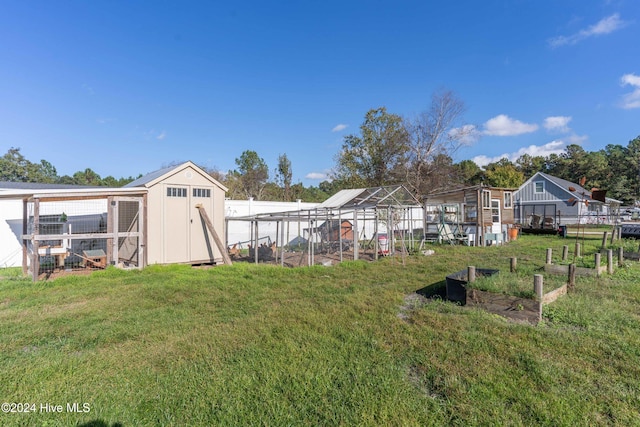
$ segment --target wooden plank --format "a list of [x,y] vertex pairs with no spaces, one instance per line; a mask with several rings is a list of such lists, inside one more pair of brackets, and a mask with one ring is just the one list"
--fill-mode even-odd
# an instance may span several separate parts
[[[601,266],[599,269],[582,267],[576,267],[576,276],[598,276],[605,272],[607,268],[606,266]],[[544,266],[544,272],[551,274],[562,274],[567,275],[569,271],[569,265],[550,265],[548,264]]]
[[[111,213],[112,217],[107,219],[113,222],[113,230],[119,231],[119,210],[120,208],[118,200],[114,200],[116,205],[112,206]],[[112,241],[112,256],[115,263],[117,265],[119,261],[119,238],[115,237]]]
[[226,248],[223,244],[206,212],[202,204],[197,204],[196,206],[207,227],[211,233],[218,248],[222,255],[225,265],[232,265],[232,262],[227,252]]
[[[21,239],[22,247],[22,271],[25,276],[28,274],[28,240],[23,238]],[[28,231],[28,202],[25,200],[23,200],[23,235],[26,235]]]
[[90,239],[106,239],[127,237],[125,238],[134,237],[139,237],[143,234],[139,232],[119,232],[117,233],[95,233],[73,234],[59,234],[43,235],[39,234],[33,235],[24,235],[20,238],[31,240],[39,241],[60,240],[65,239],[69,240]]
[[542,303],[544,304],[548,304],[553,302],[559,298],[559,297],[567,294],[567,286],[566,284],[561,287],[547,293],[542,297]]
[[[40,265],[39,264],[39,241],[32,239],[32,251],[33,249],[31,268],[33,281],[37,281],[39,274]],[[36,199],[33,203],[34,203],[34,234],[39,232],[40,201]]]
[[[114,230],[113,216],[114,204],[114,199],[112,195],[107,198],[107,233],[112,234]],[[106,246],[107,252],[106,254],[107,258],[107,264],[112,264],[117,265],[117,260],[114,260],[113,253],[114,238],[107,238]]]
[[143,234],[139,242],[139,259],[140,267],[146,267],[148,261],[147,258],[147,252],[146,250],[147,244],[148,228],[146,219],[148,214],[147,209],[147,194],[145,193],[142,197],[142,202],[141,211],[139,217],[141,221],[140,226],[140,230]]

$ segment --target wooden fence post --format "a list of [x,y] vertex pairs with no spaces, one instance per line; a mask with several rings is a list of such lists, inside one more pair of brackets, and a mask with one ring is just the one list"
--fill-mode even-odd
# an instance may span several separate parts
[[607,254],[607,273],[610,275],[612,275],[614,271],[613,264],[613,251],[612,249],[608,249]]
[[568,247],[567,245],[563,245],[562,256],[562,261],[566,261],[567,260],[568,252]]
[[534,275],[534,292],[539,301],[542,301],[543,295],[543,275],[539,274],[535,274],[537,275]]
[[469,283],[474,282],[476,278],[476,270],[475,266],[468,266],[468,274],[467,278]]
[[580,257],[581,255],[581,244],[578,242],[576,242],[575,247],[575,257]]
[[515,273],[517,270],[517,257],[511,257],[510,262],[510,271],[511,273]]
[[603,234],[601,248],[606,248],[608,233],[608,231],[604,231]]
[[624,263],[624,251],[623,247],[619,247],[618,252],[618,265],[619,267],[623,267]]
[[576,265],[573,263],[569,265],[568,274],[568,288],[572,289],[575,287],[576,269]]
[[600,253],[596,253],[594,257],[595,257],[595,263],[596,275],[599,276],[600,276],[601,255]]
[[547,248],[546,251],[546,264],[552,264],[552,248]]

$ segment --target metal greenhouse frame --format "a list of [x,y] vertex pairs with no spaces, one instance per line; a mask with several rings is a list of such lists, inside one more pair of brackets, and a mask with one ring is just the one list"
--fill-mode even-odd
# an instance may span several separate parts
[[[297,265],[314,265],[322,262],[322,254],[328,251],[333,252],[335,261],[357,260],[367,253],[374,259],[386,255],[396,255],[399,251],[403,254],[420,242],[421,237],[416,236],[417,229],[423,230],[423,208],[419,201],[402,185],[342,190],[313,209],[274,213],[266,213],[240,217],[229,217],[225,220],[250,222],[248,239],[250,250],[249,259],[257,263],[261,260],[273,260],[283,266],[285,265],[286,249],[296,245],[303,249]],[[276,223],[276,238],[271,252],[267,251],[268,259],[264,256],[266,243],[259,243],[266,238],[260,236],[261,224]],[[295,239],[290,238],[292,229],[296,234]],[[395,243],[396,239],[401,242],[400,248]],[[234,244],[227,239],[227,245]],[[290,261],[287,265],[296,265]]]

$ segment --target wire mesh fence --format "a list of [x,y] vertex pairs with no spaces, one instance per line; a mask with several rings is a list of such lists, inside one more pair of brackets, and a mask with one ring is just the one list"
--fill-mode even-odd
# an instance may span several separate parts
[[51,272],[56,270],[101,269],[111,265],[122,267],[140,267],[143,263],[141,251],[143,241],[142,212],[143,201],[141,197],[105,197],[95,199],[47,200],[34,199],[26,203],[24,223],[25,239],[24,257],[34,277],[43,272]]

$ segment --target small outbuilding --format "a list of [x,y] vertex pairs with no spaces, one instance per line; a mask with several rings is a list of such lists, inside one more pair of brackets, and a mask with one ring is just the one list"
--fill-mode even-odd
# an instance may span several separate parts
[[43,271],[70,270],[81,268],[104,268],[109,265],[127,268],[141,268],[149,264],[187,263],[196,264],[230,262],[223,243],[220,237],[225,235],[224,205],[225,187],[192,162],[187,162],[150,173],[121,188],[46,187],[34,184],[0,190],[0,200],[2,204],[2,237],[6,234],[10,237],[0,241],[0,253],[15,265],[19,256],[22,260],[23,273],[30,272],[35,281]]
[[424,196],[425,204],[425,227],[427,236],[431,233],[433,237],[442,240],[442,228],[451,229],[456,236],[464,236],[464,241],[471,245],[481,245],[496,242],[500,243],[507,240],[508,230],[513,227],[515,222],[514,213],[513,194],[516,189],[510,188],[491,187],[483,185],[478,185],[442,192],[434,193]]
[[193,163],[189,161],[176,166],[167,167],[148,174],[128,184],[125,188],[142,187],[147,190],[147,264],[188,263],[192,264],[211,263],[223,263],[223,255],[206,223],[206,219],[201,212],[205,212],[219,238],[225,236],[225,195],[227,188]]

